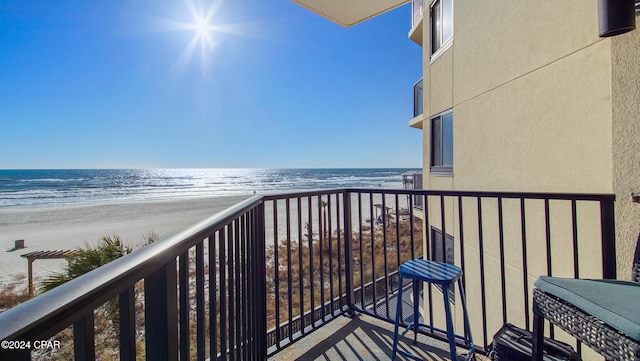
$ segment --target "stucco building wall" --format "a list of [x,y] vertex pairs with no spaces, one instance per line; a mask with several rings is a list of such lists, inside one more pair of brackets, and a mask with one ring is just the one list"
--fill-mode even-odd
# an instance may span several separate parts
[[[423,44],[424,111],[423,130],[424,188],[429,189],[456,190],[591,193],[615,193],[618,278],[629,279],[631,258],[640,226],[640,204],[631,203],[631,192],[640,192],[640,53],[640,31],[605,40],[598,37],[597,2],[557,1],[518,2],[506,6],[498,1],[476,2],[454,1],[454,29],[452,46],[433,60],[428,41]],[[523,286],[521,248],[517,241],[521,232],[517,219],[505,221],[505,240],[508,251],[505,268],[507,289],[519,290],[508,301],[509,321],[522,324],[526,312],[521,292]],[[454,159],[452,175],[430,174],[430,117],[453,108]],[[595,223],[581,227],[579,268],[581,277],[600,277],[602,273],[600,253],[599,224]],[[569,243],[558,240],[571,238],[570,216],[554,217],[553,274],[572,278],[572,261],[573,253]],[[527,277],[530,289],[536,277],[546,273],[544,235],[532,230],[528,237],[530,258],[541,260],[530,262]],[[497,230],[485,229],[483,255],[487,274],[500,274]],[[478,231],[472,223],[464,226],[466,269],[479,269],[480,250],[477,243]],[[458,210],[456,204],[446,204],[447,232],[456,238],[456,263],[460,265],[459,226],[455,221]],[[500,327],[501,307],[491,303],[487,309],[489,331]],[[430,226],[441,228],[439,202],[429,203]],[[479,298],[480,283],[475,272],[467,283],[469,299]],[[598,205],[582,205],[578,212],[598,221],[599,213]],[[487,294],[499,293],[501,286],[496,276],[486,279]],[[429,1],[427,2],[423,30],[423,39],[430,39]],[[552,214],[568,214],[567,205],[551,205]],[[477,302],[470,305],[472,318],[479,318],[482,306]],[[528,215],[543,211],[540,204],[533,202],[527,206]],[[505,214],[518,214],[518,205],[505,203]],[[485,219],[489,225],[496,216],[494,209],[487,207]],[[463,210],[466,219],[472,219],[475,209]],[[462,318],[457,316],[456,325],[462,327]],[[585,360],[594,356],[587,350]]]

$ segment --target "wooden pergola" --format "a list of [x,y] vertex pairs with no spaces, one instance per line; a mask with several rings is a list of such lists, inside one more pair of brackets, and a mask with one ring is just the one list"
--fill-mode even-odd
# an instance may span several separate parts
[[33,275],[33,263],[35,260],[48,259],[57,259],[66,258],[71,256],[76,252],[72,250],[54,250],[50,251],[36,251],[27,253],[20,256],[28,260],[28,277],[29,295],[32,296],[34,295]]

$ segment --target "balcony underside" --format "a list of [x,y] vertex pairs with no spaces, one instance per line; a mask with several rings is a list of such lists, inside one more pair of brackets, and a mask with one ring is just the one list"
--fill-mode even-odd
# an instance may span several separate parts
[[292,0],[292,1],[325,18],[345,27],[349,27],[379,15],[409,2],[408,0]]

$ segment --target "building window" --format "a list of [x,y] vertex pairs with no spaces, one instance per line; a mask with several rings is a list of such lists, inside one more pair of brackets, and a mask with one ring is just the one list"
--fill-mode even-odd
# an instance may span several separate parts
[[[431,260],[433,261],[454,264],[454,237],[446,233],[443,237],[443,232],[435,227],[431,227]],[[453,284],[451,284],[448,289],[450,302],[455,303],[455,289]],[[442,286],[436,284],[436,288],[442,292]]]
[[431,10],[431,52],[433,56],[436,52],[449,42],[453,35],[453,0],[437,0],[432,3]]
[[414,118],[418,116],[423,114],[423,79],[421,79],[416,83],[414,85]]
[[447,234],[443,237],[443,232],[439,229],[432,227],[431,230],[431,260],[433,261],[446,263],[450,264],[454,264],[454,236]]
[[448,111],[432,118],[431,119],[431,173],[439,173],[452,174],[453,170],[453,115],[452,111]]

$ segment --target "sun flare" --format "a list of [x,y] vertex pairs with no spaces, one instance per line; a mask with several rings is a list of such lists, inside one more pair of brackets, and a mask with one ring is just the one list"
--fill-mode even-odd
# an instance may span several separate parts
[[190,27],[195,31],[194,37],[203,45],[212,45],[212,33],[214,29],[210,24],[210,18],[212,14],[204,14],[200,12],[193,13],[192,9],[192,14],[194,18],[193,22]]
[[216,34],[219,27],[212,24],[214,22],[216,13],[224,0],[216,0],[196,3],[196,0],[183,0],[184,5],[188,8],[189,20],[183,22],[179,22],[178,30],[192,31],[193,36],[181,54],[176,65],[178,73],[184,71],[192,61],[196,52],[199,52],[202,67],[203,75],[205,75],[208,65],[211,52],[216,46]]

